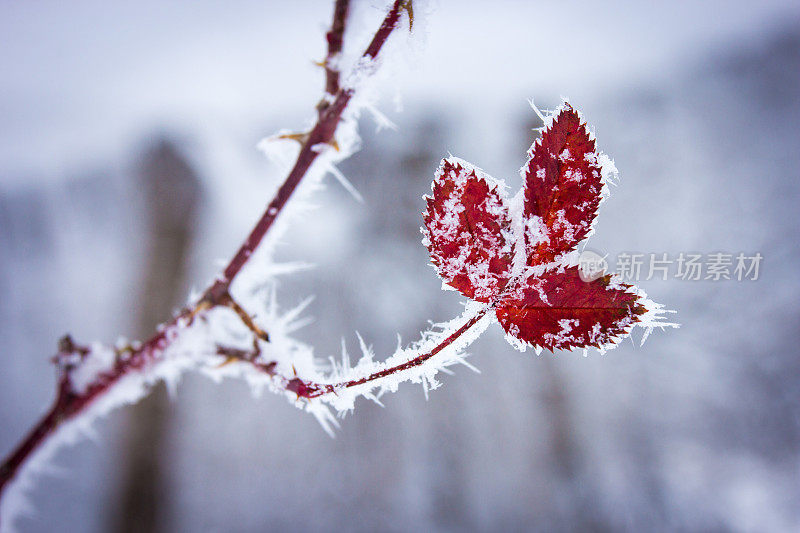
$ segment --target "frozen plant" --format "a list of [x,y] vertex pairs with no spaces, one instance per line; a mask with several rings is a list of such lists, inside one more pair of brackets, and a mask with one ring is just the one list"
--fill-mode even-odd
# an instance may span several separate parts
[[282,133],[266,140],[263,146],[269,152],[277,142],[296,141],[301,145],[290,171],[247,238],[221,273],[148,340],[111,346],[78,343],[68,336],[60,340],[54,362],[58,370],[56,397],[51,408],[0,466],[0,530],[24,503],[24,490],[35,472],[61,444],[79,438],[97,417],[119,406],[139,400],[161,379],[172,385],[186,370],[199,370],[217,378],[228,376],[243,378],[256,388],[266,387],[315,415],[328,433],[338,424],[334,414],[350,411],[359,396],[378,402],[384,393],[395,391],[401,382],[421,383],[426,391],[438,387],[437,374],[456,364],[467,365],[464,349],[497,319],[514,348],[608,350],[639,325],[647,330],[672,325],[662,320],[662,307],[646,298],[643,292],[608,275],[586,280],[577,267],[575,247],[590,235],[597,210],[616,171],[612,161],[596,149],[594,138],[579,114],[567,102],[544,118],[541,137],[532,147],[522,171],[525,187],[509,200],[504,185],[463,160],[446,158],[435,176],[424,217],[423,241],[446,288],[456,289],[469,299],[461,316],[430,328],[420,340],[379,361],[360,337],[360,356],[354,365],[344,349],[341,360],[325,367],[316,362],[312,348],[291,338],[303,306],[281,314],[269,282],[284,267],[271,262],[271,247],[298,207],[328,172],[348,185],[334,165],[357,149],[356,119],[362,109],[372,110],[364,88],[377,70],[390,35],[406,23],[410,31],[415,17],[411,0],[394,0],[364,51],[357,57],[347,57],[343,45],[350,0],[336,0],[325,61],[325,92],[317,107],[316,124],[306,133]]

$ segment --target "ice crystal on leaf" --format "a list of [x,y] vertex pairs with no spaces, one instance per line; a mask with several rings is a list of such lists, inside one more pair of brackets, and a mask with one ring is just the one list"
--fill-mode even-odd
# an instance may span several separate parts
[[[489,304],[510,341],[516,347],[532,346],[551,350],[594,347],[603,350],[613,347],[637,325],[650,329],[671,325],[659,320],[661,306],[647,299],[642,291],[607,274],[589,281],[582,278],[575,258],[575,247],[590,234],[606,188],[608,157],[597,151],[594,138],[579,113],[565,102],[546,120],[542,134],[528,152],[528,160],[521,170],[524,184],[521,220],[515,220],[503,195],[503,186],[463,161],[453,158],[444,159],[435,177],[424,215],[423,242],[429,249],[432,263],[445,283],[471,299]],[[526,261],[513,261],[517,252],[523,253]]]

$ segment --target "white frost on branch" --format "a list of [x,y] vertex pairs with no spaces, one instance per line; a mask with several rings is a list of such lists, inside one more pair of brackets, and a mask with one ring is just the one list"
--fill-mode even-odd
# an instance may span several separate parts
[[[169,335],[173,341],[158,359],[138,369],[130,370],[90,403],[76,416],[64,419],[25,462],[6,488],[0,503],[0,531],[12,531],[18,517],[31,514],[33,507],[28,504],[26,495],[34,485],[37,477],[53,472],[53,460],[59,449],[96,436],[92,426],[96,421],[119,407],[137,402],[147,394],[153,385],[162,380],[166,382],[167,386],[173,388],[184,372],[201,364],[212,355],[208,348],[214,344],[208,327],[213,321],[203,322],[198,320],[192,324],[180,323]],[[78,393],[83,393],[93,380],[112,370],[115,354],[112,348],[94,344],[87,355],[71,369],[61,368],[69,377],[72,390]]]
[[[324,176],[330,172],[359,200],[360,196],[335,166],[354,153],[361,145],[356,124],[362,111],[368,110],[380,126],[391,127],[393,123],[376,109],[375,74],[396,40],[393,35],[384,46],[379,60],[359,58],[346,69],[346,56],[337,57],[337,62],[343,69],[343,86],[356,91],[344,112],[335,135],[336,147],[320,145],[318,156],[262,243],[250,257],[230,288],[231,294],[251,315],[256,323],[269,334],[270,341],[254,340],[252,333],[230,309],[217,307],[199,314],[191,321],[183,320],[166,331],[168,347],[142,367],[128,370],[77,414],[62,421],[24,463],[6,488],[0,506],[0,530],[12,529],[16,518],[30,509],[25,496],[37,476],[51,468],[53,457],[61,447],[81,440],[90,434],[95,421],[118,407],[136,402],[146,395],[152,386],[163,379],[172,390],[184,372],[198,369],[216,379],[231,375],[245,379],[256,393],[266,388],[285,395],[291,402],[313,414],[328,433],[338,424],[329,407],[341,412],[352,410],[356,396],[362,395],[376,401],[382,392],[393,391],[403,379],[421,383],[427,388],[437,388],[436,373],[447,366],[464,361],[463,348],[471,337],[465,336],[419,367],[341,393],[310,400],[300,399],[286,388],[286,380],[296,376],[304,380],[322,383],[397,364],[417,350],[430,349],[447,330],[427,332],[416,346],[399,350],[384,363],[372,363],[364,342],[360,341],[364,356],[356,367],[346,372],[344,366],[330,373],[316,360],[310,347],[292,338],[290,334],[304,323],[300,315],[307,302],[286,313],[280,313],[274,294],[274,276],[305,268],[305,264],[276,264],[272,258],[274,248],[288,227],[312,208],[309,198],[321,188]],[[68,372],[72,391],[82,394],[112,373],[119,354],[114,348],[93,344],[84,356],[73,355],[61,371]],[[259,147],[285,174],[297,156],[298,145],[288,140],[276,141],[278,136],[259,142]],[[246,352],[253,349],[252,362],[232,362],[218,352],[220,347]],[[485,326],[477,324],[470,335],[477,337]],[[195,294],[189,305],[195,304],[199,295]]]

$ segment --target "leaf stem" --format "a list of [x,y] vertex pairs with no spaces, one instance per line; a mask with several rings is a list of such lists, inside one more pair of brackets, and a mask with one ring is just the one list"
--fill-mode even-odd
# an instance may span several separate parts
[[435,356],[447,347],[451,345],[460,337],[479,322],[489,310],[494,309],[490,304],[481,309],[454,332],[440,342],[430,350],[412,359],[396,365],[373,373],[365,377],[333,384],[323,384],[311,382],[302,383],[303,387],[298,387],[299,391],[295,390],[299,397],[316,398],[328,394],[335,393],[339,390],[353,387],[374,381],[421,365]]

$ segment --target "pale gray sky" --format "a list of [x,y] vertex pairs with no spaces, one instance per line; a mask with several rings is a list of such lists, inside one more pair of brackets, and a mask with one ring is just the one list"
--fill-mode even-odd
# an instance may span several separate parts
[[[187,128],[207,126],[236,128],[266,117],[288,120],[287,128],[308,117],[309,104],[319,98],[320,72],[310,62],[321,57],[324,45],[322,30],[329,19],[330,1],[268,2],[166,2],[150,0],[131,3],[96,1],[74,2],[0,2],[0,172],[0,181],[8,181],[9,171],[56,170],[82,162],[88,153],[101,158],[124,150],[138,135],[157,124]],[[425,4],[417,2],[419,37],[381,92],[388,98],[383,107],[392,113],[391,97],[397,92],[407,104],[418,99],[448,101],[466,110],[478,98],[484,111],[542,93],[563,94],[580,101],[639,80],[669,77],[675,67],[702,56],[710,48],[746,46],[748,41],[775,25],[800,16],[796,2],[785,0],[754,2],[705,1],[647,2],[620,0],[609,2],[492,2],[443,0]],[[354,28],[370,32],[380,13],[374,1],[360,4],[353,18]]]

